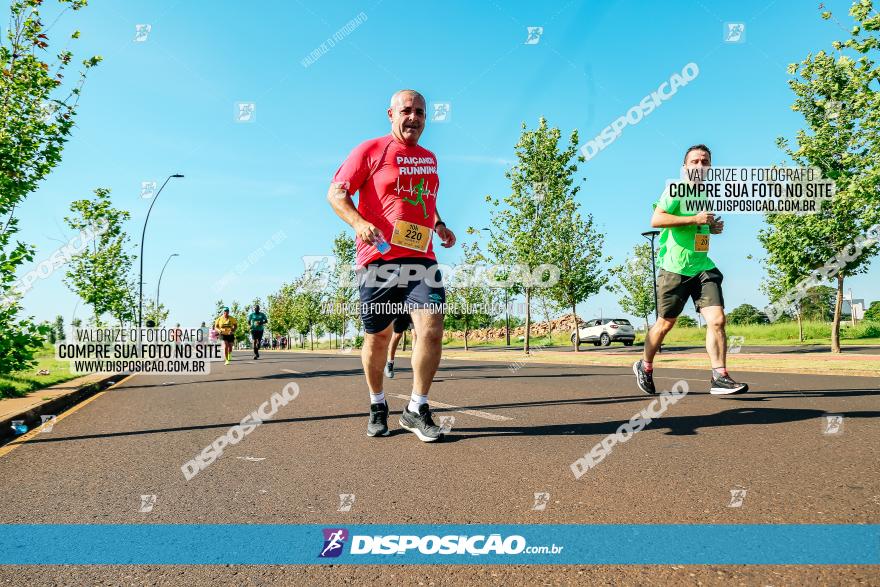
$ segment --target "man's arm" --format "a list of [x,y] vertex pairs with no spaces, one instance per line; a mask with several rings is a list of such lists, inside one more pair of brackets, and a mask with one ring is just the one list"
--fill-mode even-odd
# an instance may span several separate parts
[[449,248],[455,245],[456,239],[455,235],[446,225],[441,218],[438,211],[435,210],[435,219],[434,228],[435,232],[442,242],[442,247]]
[[358,211],[346,189],[337,182],[333,182],[328,191],[327,198],[334,211],[339,217],[353,228],[357,236],[364,242],[370,244],[375,244],[382,235],[381,231],[372,224],[366,221]]
[[653,213],[650,225],[654,228],[667,228],[679,226],[698,225],[713,225],[715,222],[715,214],[702,211],[693,216],[682,216],[671,214],[662,210],[658,206]]

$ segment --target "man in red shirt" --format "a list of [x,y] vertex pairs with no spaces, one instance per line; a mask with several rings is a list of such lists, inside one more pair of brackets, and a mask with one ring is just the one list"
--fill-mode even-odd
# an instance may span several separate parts
[[[444,288],[433,250],[432,237],[435,232],[445,248],[454,246],[456,238],[439,217],[436,207],[439,184],[436,157],[432,152],[418,145],[426,120],[426,100],[415,90],[401,90],[393,95],[387,112],[392,134],[366,141],[355,148],[335,174],[327,197],[337,215],[352,227],[356,234],[356,259],[362,318],[365,328],[362,361],[371,399],[371,408],[367,431],[368,436],[388,436],[388,408],[383,389],[383,370],[394,318],[409,312],[419,340],[412,357],[413,387],[410,401],[401,414],[400,425],[428,443],[442,438],[439,427],[433,422],[428,404],[428,393],[439,363],[442,349]],[[357,208],[351,198],[356,192],[359,198]]]

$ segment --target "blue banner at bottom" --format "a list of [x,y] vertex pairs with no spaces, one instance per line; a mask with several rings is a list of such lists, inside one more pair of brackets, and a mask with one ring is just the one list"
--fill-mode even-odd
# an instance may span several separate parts
[[130,525],[1,525],[0,564],[139,564],[495,564],[768,564],[801,565],[880,564],[880,525],[511,525],[176,525],[154,524]]

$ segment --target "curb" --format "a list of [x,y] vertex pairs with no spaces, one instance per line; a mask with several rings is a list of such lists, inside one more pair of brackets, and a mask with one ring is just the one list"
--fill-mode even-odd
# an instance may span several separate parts
[[[3,417],[0,421],[0,444],[4,444],[9,441],[21,436],[21,434],[15,434],[12,430],[12,421],[17,420],[24,420],[29,432],[42,424],[41,415],[58,415],[109,386],[123,379],[127,375],[116,373],[77,388],[65,394],[43,402],[25,411],[12,416]],[[39,389],[33,393],[39,393]]]

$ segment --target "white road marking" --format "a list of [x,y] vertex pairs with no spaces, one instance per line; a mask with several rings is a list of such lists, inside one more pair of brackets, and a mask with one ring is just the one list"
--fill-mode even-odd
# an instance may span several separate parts
[[290,369],[281,369],[281,371],[293,374],[304,374],[301,372],[296,370]]
[[253,462],[261,461],[267,459],[264,457],[260,458],[256,457],[244,456],[246,457],[236,457],[237,459],[250,461]]
[[[453,405],[440,402],[432,399],[428,402],[431,406],[449,409],[465,414],[494,421],[503,421],[512,420],[513,418],[476,410],[472,410]],[[400,399],[409,400],[410,396],[406,395],[396,394],[386,392],[386,395]]]

